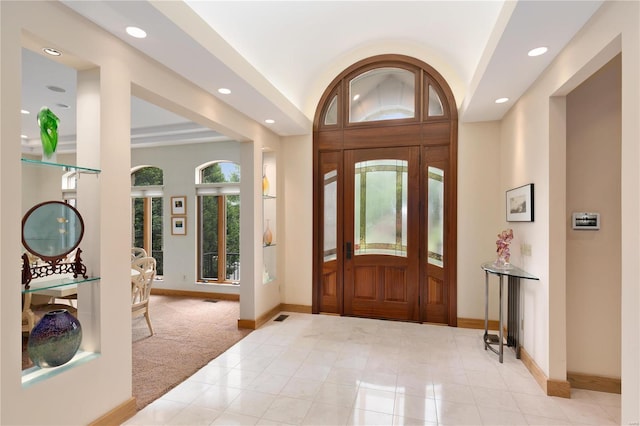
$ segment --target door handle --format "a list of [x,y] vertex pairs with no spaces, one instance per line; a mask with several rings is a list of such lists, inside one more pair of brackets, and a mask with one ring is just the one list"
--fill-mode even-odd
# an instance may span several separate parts
[[346,245],[346,259],[351,259],[352,257],[352,244],[351,242],[347,242]]

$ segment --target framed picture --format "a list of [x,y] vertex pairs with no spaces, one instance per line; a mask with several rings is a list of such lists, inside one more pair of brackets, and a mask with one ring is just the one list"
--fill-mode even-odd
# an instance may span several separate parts
[[184,196],[174,196],[176,197],[171,197],[171,214],[174,215],[186,215],[186,197]]
[[172,235],[186,235],[186,217],[172,217],[171,219],[171,223],[172,227],[171,232]]
[[572,229],[577,230],[600,230],[600,214],[591,212],[573,212],[572,215]]
[[533,183],[506,191],[506,220],[509,222],[530,222],[534,221],[534,185]]

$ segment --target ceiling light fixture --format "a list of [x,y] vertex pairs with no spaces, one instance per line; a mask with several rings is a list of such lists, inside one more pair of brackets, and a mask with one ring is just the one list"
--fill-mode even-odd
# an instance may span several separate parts
[[24,115],[30,114],[30,111],[23,109],[21,109],[21,114],[26,114]]
[[28,136],[23,134],[21,134],[21,139],[28,139]]
[[499,104],[508,102],[509,100],[509,98],[505,97],[501,97],[503,98],[499,98],[495,100],[495,103]]
[[142,39],[147,37],[147,32],[138,27],[132,26],[127,26],[126,29],[127,34],[135,38]]
[[271,119],[265,119],[265,123],[270,124],[274,124],[275,122],[275,120]]
[[219,88],[218,91],[221,94],[227,95],[231,93],[231,90],[227,88]]
[[61,56],[62,54],[61,52],[53,48],[47,47],[42,49],[44,53],[45,53],[52,56]]
[[548,51],[548,48],[546,47],[540,47],[532,49],[528,52],[528,56],[533,57],[542,55]]
[[361,94],[357,94],[353,96],[353,101],[357,101],[359,99],[360,95]]

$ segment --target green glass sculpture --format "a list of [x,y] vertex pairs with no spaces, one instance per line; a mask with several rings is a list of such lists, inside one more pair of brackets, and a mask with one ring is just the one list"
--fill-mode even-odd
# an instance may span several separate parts
[[43,150],[46,157],[50,157],[56,150],[58,139],[58,130],[59,119],[48,107],[42,107],[38,114],[37,118],[40,129],[40,134]]

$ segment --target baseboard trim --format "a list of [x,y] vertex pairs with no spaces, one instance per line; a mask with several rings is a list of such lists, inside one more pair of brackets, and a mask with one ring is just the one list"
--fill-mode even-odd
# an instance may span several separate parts
[[603,392],[618,394],[621,394],[621,379],[617,378],[587,374],[572,372],[567,372],[567,378],[572,388],[582,389]]
[[280,309],[283,311],[299,313],[312,314],[312,307],[309,305],[286,304],[283,303],[284,304],[280,304]]
[[[485,329],[485,324],[484,319],[461,318],[457,318],[457,328],[481,329]],[[488,320],[488,330],[499,330],[499,321],[493,320]]]
[[238,328],[243,329],[249,329],[254,330],[258,327],[256,327],[256,320],[238,319],[237,326]]
[[89,424],[89,426],[102,426],[121,425],[136,414],[137,410],[136,403],[136,398],[132,397]]
[[556,396],[566,398],[571,398],[571,384],[567,381],[553,379],[549,379],[524,348],[525,347],[520,347],[520,355],[523,363],[543,390],[548,396]]
[[266,323],[273,317],[283,311],[301,313],[306,313],[311,314],[312,310],[311,306],[306,305],[286,304],[281,303],[270,310],[261,316],[257,320],[239,319],[238,322],[238,328],[243,328],[255,330]]
[[215,299],[224,300],[239,301],[239,295],[237,294],[206,292],[199,291],[177,290],[172,289],[152,288],[151,294],[158,295],[176,296],[185,297],[194,297],[206,299]]

